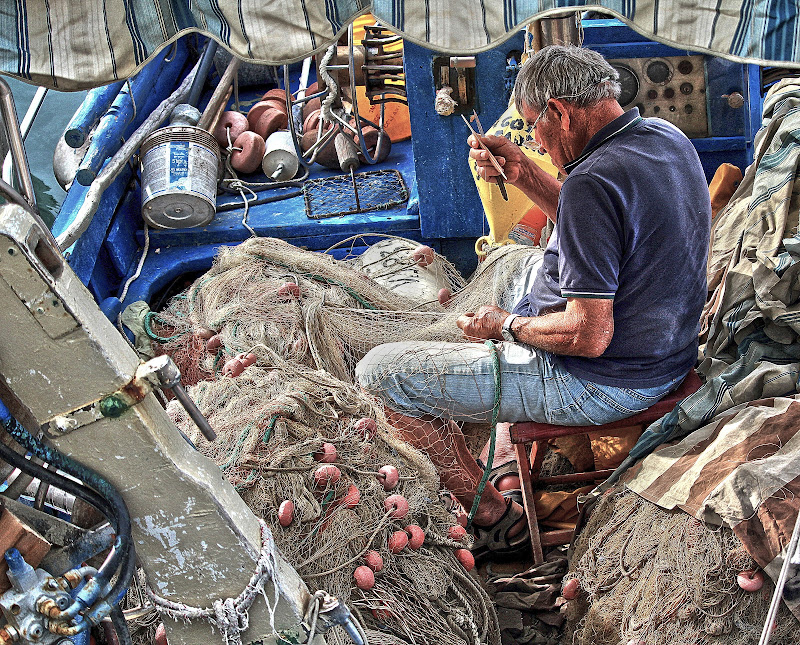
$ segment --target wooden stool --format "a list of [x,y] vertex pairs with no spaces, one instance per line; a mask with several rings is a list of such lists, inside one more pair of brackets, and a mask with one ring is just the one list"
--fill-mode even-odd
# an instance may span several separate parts
[[562,426],[554,424],[533,422],[514,423],[510,429],[511,443],[515,445],[517,463],[522,487],[523,504],[529,526],[534,563],[538,564],[544,561],[542,547],[569,543],[574,530],[559,530],[544,532],[540,535],[534,502],[533,481],[548,485],[570,484],[587,481],[603,481],[611,475],[614,470],[600,470],[541,478],[540,472],[548,440],[592,432],[639,426],[643,429],[669,412],[681,401],[699,388],[702,382],[693,369],[685,378],[679,387],[647,409],[625,419],[601,425],[575,426]]

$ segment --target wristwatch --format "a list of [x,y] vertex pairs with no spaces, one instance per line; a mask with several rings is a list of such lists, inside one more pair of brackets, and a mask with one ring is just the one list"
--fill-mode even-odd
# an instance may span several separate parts
[[516,339],[512,330],[511,331],[511,326],[513,322],[518,316],[518,314],[514,314],[512,313],[506,317],[502,325],[501,334],[504,340],[510,342],[515,342]]

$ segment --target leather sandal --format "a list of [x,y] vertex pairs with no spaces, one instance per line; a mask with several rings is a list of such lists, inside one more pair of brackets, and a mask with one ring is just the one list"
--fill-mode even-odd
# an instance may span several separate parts
[[[487,481],[495,486],[498,481],[503,477],[509,475],[519,476],[519,472],[518,465],[516,460],[512,460],[493,467],[491,470]],[[486,466],[480,459],[475,459],[481,469],[485,470]]]
[[[502,492],[507,504],[505,513],[492,526],[486,527],[472,525],[472,530],[474,537],[474,543],[471,551],[477,561],[488,558],[495,560],[508,559],[525,553],[530,550],[530,535],[523,508],[514,507],[513,501],[522,506],[522,496],[520,490],[509,490]],[[510,537],[507,533],[520,522],[524,523],[522,531]]]

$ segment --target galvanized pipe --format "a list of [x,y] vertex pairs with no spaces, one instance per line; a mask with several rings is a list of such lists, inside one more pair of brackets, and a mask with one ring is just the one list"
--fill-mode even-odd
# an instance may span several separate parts
[[10,87],[4,79],[0,78],[0,114],[3,119],[8,135],[10,150],[19,182],[26,201],[36,210],[36,204],[35,195],[27,158],[18,121],[13,97]]

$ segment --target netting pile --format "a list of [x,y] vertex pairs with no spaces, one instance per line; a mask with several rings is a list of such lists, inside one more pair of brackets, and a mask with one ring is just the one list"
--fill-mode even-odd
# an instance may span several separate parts
[[[372,641],[448,644],[500,643],[496,617],[488,597],[454,554],[469,543],[448,538],[448,530],[456,522],[438,498],[438,479],[427,458],[393,437],[379,406],[357,388],[323,372],[284,360],[262,345],[253,349],[259,360],[237,377],[198,383],[189,392],[218,434],[215,443],[205,441],[180,406],[170,404],[169,411],[176,423],[206,455],[214,459],[251,509],[271,526],[278,548],[312,589],[323,589],[343,600],[377,639]],[[366,551],[377,551],[384,564],[374,575],[374,587],[362,590],[354,583],[354,570],[365,563]],[[424,531],[424,542],[420,548],[391,549],[393,535],[404,530],[414,524]],[[386,490],[376,473],[386,464],[396,466],[400,476],[396,488]],[[386,501],[390,495],[401,495],[408,503],[408,514],[395,518],[392,506],[387,512]],[[293,520],[285,527],[278,516],[282,503],[288,499],[294,503]],[[349,642],[335,630],[328,635],[328,642]],[[335,467],[340,477],[318,475]]]
[[[353,384],[355,364],[375,345],[398,340],[464,341],[455,321],[464,312],[492,302],[510,307],[503,299],[529,249],[511,246],[491,255],[466,287],[454,268],[441,257],[413,258],[414,243],[340,262],[328,255],[305,251],[276,239],[253,238],[238,246],[221,250],[212,268],[171,301],[164,311],[152,314],[144,322],[149,336],[178,363],[184,384],[219,436],[212,445],[205,441],[178,405],[168,408],[177,425],[221,468],[251,509],[271,526],[279,549],[312,590],[322,589],[345,601],[366,628],[371,643],[499,644],[497,618],[488,596],[469,572],[469,538],[449,533],[456,521],[439,497],[439,480],[429,459],[400,440],[379,405]],[[382,278],[394,287],[425,266],[445,281],[449,297],[423,301],[381,285]],[[374,587],[356,582],[355,570],[374,558],[375,551],[384,566],[374,572]],[[395,517],[395,506],[386,507],[386,498],[397,493],[409,503],[407,516]],[[400,478],[395,489],[375,474],[386,465],[397,467]],[[424,543],[398,548],[396,540],[417,535],[415,525],[424,533]],[[347,640],[334,629],[326,637],[331,644]],[[286,522],[286,501],[293,503],[292,522]]]
[[[235,247],[222,249],[210,271],[199,278],[150,323],[150,334],[176,362],[186,385],[213,378],[222,368],[225,360],[262,343],[271,348],[284,359],[318,369],[322,369],[344,381],[352,382],[355,364],[375,345],[400,340],[435,340],[459,342],[463,340],[455,321],[459,315],[495,300],[501,306],[512,306],[502,301],[517,268],[513,256],[521,258],[531,254],[527,247],[506,247],[490,256],[465,289],[456,272],[440,255],[434,260],[449,270],[443,272],[450,280],[455,294],[445,307],[437,301],[419,304],[384,287],[344,261],[338,261],[325,254],[308,252],[273,238],[253,238]],[[222,336],[221,350],[206,354],[206,342],[210,332]],[[409,253],[405,266],[415,265]]]
[[[568,628],[562,641],[571,645],[616,645],[621,644],[674,645],[749,645],[758,642],[774,589],[768,576],[759,591],[746,592],[737,585],[737,574],[759,568],[731,530],[709,526],[680,511],[666,511],[631,492],[618,488],[611,491],[602,499],[578,541],[565,582],[577,578],[580,588],[578,596],[568,606]],[[782,603],[776,628],[769,643],[790,645],[800,642],[800,624]]]

